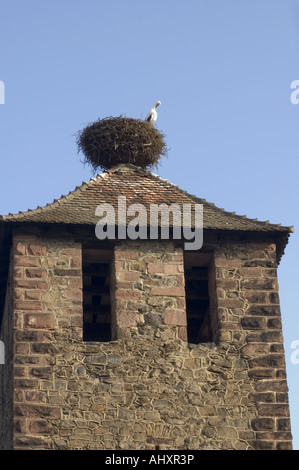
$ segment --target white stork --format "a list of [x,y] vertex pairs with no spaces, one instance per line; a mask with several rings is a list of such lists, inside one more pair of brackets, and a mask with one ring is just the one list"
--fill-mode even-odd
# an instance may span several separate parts
[[150,110],[145,119],[148,122],[153,125],[154,123],[157,119],[157,113],[156,108],[162,103],[159,101],[157,101],[153,108]]

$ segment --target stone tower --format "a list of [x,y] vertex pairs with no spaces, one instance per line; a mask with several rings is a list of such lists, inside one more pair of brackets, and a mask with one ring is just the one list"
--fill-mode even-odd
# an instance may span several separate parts
[[[292,441],[277,276],[277,266],[282,256],[292,228],[254,220],[219,209],[212,204],[189,194],[148,171],[132,165],[120,165],[99,175],[47,206],[14,215],[2,216],[0,220],[1,294],[1,339],[5,345],[5,365],[1,365],[1,446],[5,449],[193,449],[292,449]],[[149,214],[152,206],[203,207],[203,245],[199,250],[186,249],[185,240],[177,236],[173,217],[167,237],[157,226],[158,236],[150,237],[149,226],[139,227],[141,237],[128,236],[123,225],[125,207],[119,205],[120,200],[128,208],[144,207]],[[100,218],[99,205],[107,210],[112,206],[115,210],[111,222],[117,224],[115,236],[100,240],[94,233]],[[134,214],[127,210],[128,221]]]

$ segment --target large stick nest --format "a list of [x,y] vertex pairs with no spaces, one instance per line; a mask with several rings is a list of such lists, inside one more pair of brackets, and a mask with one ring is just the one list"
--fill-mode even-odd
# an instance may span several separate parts
[[146,121],[124,117],[120,117],[103,118],[90,124],[77,134],[77,139],[78,151],[83,153],[85,157],[84,163],[90,164],[95,171],[100,168],[105,169],[109,169],[122,163],[128,163],[145,168],[151,168],[157,165],[161,157],[167,153],[167,149],[163,136],[160,131]]

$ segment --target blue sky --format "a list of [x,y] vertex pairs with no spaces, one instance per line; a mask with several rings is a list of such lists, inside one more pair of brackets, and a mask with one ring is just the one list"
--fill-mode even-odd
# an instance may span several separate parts
[[83,165],[77,151],[75,133],[97,118],[122,115],[143,119],[154,103],[159,100],[157,127],[165,134],[169,151],[156,172],[186,190],[237,214],[296,227],[278,270],[288,378],[294,448],[299,450],[299,365],[291,362],[291,343],[299,339],[298,304],[299,236],[296,229],[299,224],[298,156],[299,148],[299,105],[291,102],[291,82],[299,79],[298,47],[299,39],[299,0],[150,0],[53,0],[49,2],[38,0],[0,0],[0,80],[5,84],[5,104],[0,104],[0,214],[14,213],[51,202],[93,176],[89,167]]

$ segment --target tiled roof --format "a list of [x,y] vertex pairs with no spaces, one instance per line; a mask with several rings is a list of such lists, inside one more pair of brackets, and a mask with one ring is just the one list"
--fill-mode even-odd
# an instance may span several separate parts
[[58,224],[75,224],[94,225],[99,221],[99,217],[95,215],[96,208],[99,204],[106,203],[112,204],[117,210],[118,196],[126,196],[127,206],[134,203],[141,204],[148,210],[150,204],[179,204],[182,208],[182,204],[203,204],[203,211],[204,229],[213,230],[272,232],[287,234],[293,231],[293,227],[285,227],[278,224],[272,224],[232,213],[219,208],[205,200],[189,194],[173,184],[148,171],[132,165],[121,165],[105,172],[76,188],[68,194],[43,207],[4,216],[0,216],[0,222],[9,223],[21,223],[28,222]]

